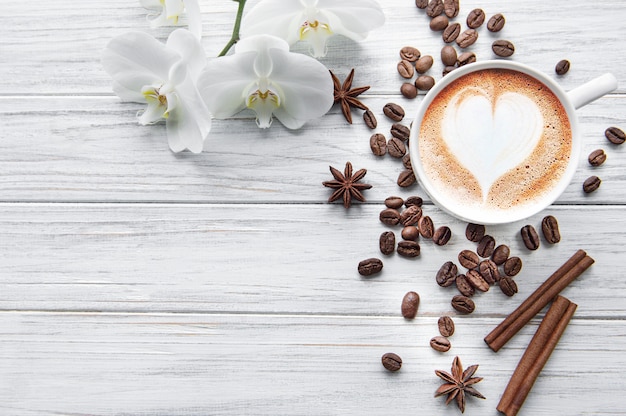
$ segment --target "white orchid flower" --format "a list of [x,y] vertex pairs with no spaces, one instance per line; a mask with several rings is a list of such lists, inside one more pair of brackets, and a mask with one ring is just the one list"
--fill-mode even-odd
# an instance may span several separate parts
[[145,8],[155,12],[147,17],[152,28],[163,26],[178,25],[180,16],[186,9],[189,29],[196,37],[200,38],[202,29],[201,14],[198,0],[140,0],[141,5]]
[[203,143],[211,127],[211,116],[197,90],[196,81],[206,62],[206,56],[197,38],[185,29],[176,29],[170,35],[165,45],[148,34],[140,32],[132,32],[118,36],[109,42],[103,53],[102,62],[105,70],[113,79],[113,91],[124,101],[147,103],[147,108],[137,114],[138,122],[143,125],[154,124],[165,118],[169,145],[172,151],[179,152],[188,149],[196,154],[202,151]]
[[242,36],[258,34],[270,34],[285,39],[291,46],[300,40],[310,42],[312,49],[312,55],[317,58],[325,56],[327,39],[334,35],[342,35],[357,41],[363,40],[371,30],[384,25],[385,15],[376,0],[262,0],[244,16],[242,24]]
[[323,116],[333,105],[333,84],[329,72],[323,64],[308,56],[290,52],[288,44],[282,39],[268,35],[257,35],[242,39],[235,45],[235,54],[217,58],[209,62],[198,82],[199,90],[209,109],[216,118],[228,118],[246,108],[253,110],[256,114],[257,125],[261,128],[268,128],[271,124],[273,115],[288,128],[295,129],[300,127],[308,120]]

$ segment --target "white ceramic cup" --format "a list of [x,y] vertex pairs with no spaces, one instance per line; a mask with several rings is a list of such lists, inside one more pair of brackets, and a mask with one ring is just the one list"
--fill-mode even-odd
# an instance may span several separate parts
[[[581,137],[575,110],[601,97],[617,88],[617,80],[612,74],[605,74],[567,93],[550,77],[525,65],[510,61],[500,60],[493,60],[469,64],[455,70],[447,75],[430,90],[420,104],[415,118],[412,124],[409,148],[412,166],[420,184],[435,204],[448,213],[464,221],[482,224],[493,224],[510,223],[527,218],[541,211],[553,203],[563,192],[572,180],[579,164],[581,149]],[[570,124],[572,136],[571,152],[567,166],[559,181],[533,203],[521,208],[493,211],[470,208],[459,198],[451,197],[450,192],[443,192],[439,184],[426,174],[422,161],[419,136],[423,117],[436,96],[451,83],[467,74],[488,69],[506,69],[521,72],[534,78],[549,88],[560,101],[567,114]],[[510,166],[511,170],[517,166]]]

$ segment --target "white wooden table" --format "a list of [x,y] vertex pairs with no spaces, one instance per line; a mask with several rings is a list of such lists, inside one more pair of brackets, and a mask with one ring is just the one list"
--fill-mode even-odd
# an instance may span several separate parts
[[[454,236],[445,248],[423,241],[421,257],[410,261],[395,255],[384,258],[385,270],[376,278],[362,279],[355,270],[359,260],[379,255],[378,236],[387,228],[377,220],[387,195],[424,195],[420,186],[402,190],[395,184],[402,165],[391,157],[377,158],[369,150],[369,131],[357,112],[350,127],[337,108],[298,131],[288,131],[278,123],[261,132],[247,113],[230,120],[216,120],[204,153],[175,155],[168,151],[164,126],[140,127],[133,118],[140,105],[122,103],[111,93],[110,80],[100,66],[100,53],[110,38],[136,28],[164,39],[171,29],[150,30],[137,0],[3,1],[0,17],[0,238],[0,415],[455,415],[459,410],[433,395],[440,383],[433,370],[448,370],[455,354],[467,365],[479,363],[480,390],[488,400],[468,399],[466,415],[493,415],[501,393],[543,314],[539,315],[496,355],[487,348],[482,338],[577,249],[585,249],[597,262],[563,293],[580,307],[522,409],[522,415],[625,415],[626,313],[623,245],[626,240],[626,146],[612,146],[602,134],[608,126],[626,127],[626,48],[623,41],[626,3],[621,0],[583,1],[461,1],[461,23],[473,7],[482,7],[489,16],[501,11],[508,22],[498,36],[481,27],[479,41],[471,49],[482,59],[492,58],[491,41],[509,38],[517,47],[513,58],[554,76],[554,64],[565,57],[572,62],[571,72],[557,80],[567,90],[609,71],[621,82],[617,92],[579,110],[584,145],[578,173],[564,195],[547,210],[523,222],[486,229],[525,261],[516,297],[506,298],[497,287],[476,297],[477,311],[459,317],[449,306],[454,290],[438,287],[433,277],[441,264],[474,245],[464,238],[465,223],[453,219],[426,201],[424,209],[439,225],[449,224]],[[355,86],[372,85],[362,100],[378,115],[378,131],[387,134],[391,123],[381,114],[384,103],[397,102],[413,113],[422,97],[409,101],[398,94],[402,81],[395,69],[400,48],[409,44],[437,57],[444,43],[428,27],[428,17],[409,0],[383,0],[387,23],[361,44],[334,37],[324,64],[341,78],[356,67]],[[368,202],[348,209],[326,202],[330,192],[320,182],[330,179],[329,164],[342,169],[346,161],[367,170]],[[205,49],[214,57],[228,40],[236,9],[234,2],[201,0]],[[547,213],[560,219],[562,242],[530,253],[521,243],[518,230],[527,223],[537,227]],[[457,326],[448,354],[432,351],[428,340],[437,334],[437,317],[451,313]],[[418,318],[409,322],[400,315],[401,298],[411,289],[422,298]],[[391,374],[380,365],[381,354],[392,351],[404,358],[402,371]],[[591,168],[585,158],[595,148],[605,148],[609,158],[603,167]],[[584,195],[580,184],[593,173],[604,180],[596,193]],[[437,58],[431,73],[439,80],[442,66]]]

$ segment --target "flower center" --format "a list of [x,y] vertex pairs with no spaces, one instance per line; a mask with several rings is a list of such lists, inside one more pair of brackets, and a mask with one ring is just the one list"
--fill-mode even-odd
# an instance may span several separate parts
[[281,101],[279,95],[269,89],[262,91],[258,89],[249,94],[246,99],[246,106],[254,111],[257,116],[256,120],[257,124],[260,128],[269,128],[272,122],[272,113],[281,106]]
[[326,40],[333,35],[333,31],[331,30],[330,25],[324,22],[320,22],[319,20],[307,20],[300,26],[299,33],[300,40],[308,41],[311,45],[313,50],[313,57],[323,57],[326,53]]
[[169,117],[170,113],[177,105],[177,98],[173,88],[166,84],[165,85],[155,86],[144,86],[141,91],[148,105],[146,109],[139,115],[139,121],[143,124],[152,124],[157,122],[163,118],[167,119]]

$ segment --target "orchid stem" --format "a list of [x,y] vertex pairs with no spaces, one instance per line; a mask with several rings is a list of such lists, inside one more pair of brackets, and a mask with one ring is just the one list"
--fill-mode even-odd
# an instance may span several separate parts
[[232,0],[239,3],[239,4],[235,21],[231,38],[223,49],[218,56],[224,56],[231,48],[233,46],[239,41],[240,37],[240,32],[239,34],[244,8],[247,0]]

